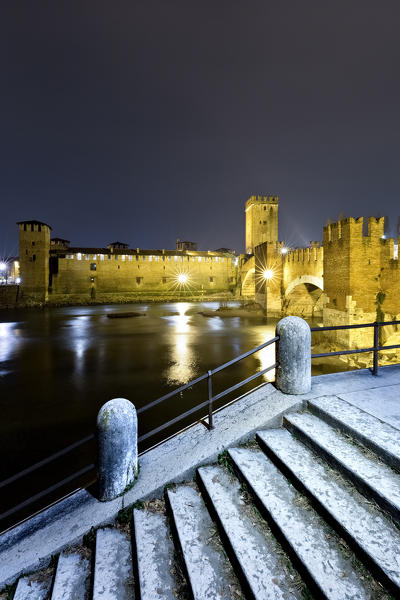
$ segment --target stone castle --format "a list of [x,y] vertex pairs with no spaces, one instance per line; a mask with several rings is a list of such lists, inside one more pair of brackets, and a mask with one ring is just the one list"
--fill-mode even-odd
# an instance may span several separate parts
[[[130,249],[127,244],[115,242],[103,248],[72,247],[67,239],[51,238],[51,226],[38,221],[18,222],[20,246],[19,265],[18,305],[31,305],[102,302],[125,302],[143,299],[194,298],[241,298],[258,303],[268,315],[296,314],[301,316],[322,318],[325,325],[358,323],[400,318],[400,276],[397,241],[384,236],[384,218],[349,218],[327,225],[323,231],[323,243],[313,242],[306,248],[288,249],[278,236],[278,196],[257,195],[247,199],[245,210],[245,253],[238,256],[226,248],[213,251],[199,251],[194,243],[177,241],[176,250],[156,250]],[[360,340],[364,334],[359,330],[337,333],[337,341]]]

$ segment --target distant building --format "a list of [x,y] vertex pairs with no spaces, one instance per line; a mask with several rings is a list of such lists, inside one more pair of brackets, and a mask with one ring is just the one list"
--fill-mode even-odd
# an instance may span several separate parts
[[187,250],[193,251],[197,251],[197,243],[190,241],[182,241],[179,239],[177,239],[176,244],[176,250],[181,251],[189,251]]

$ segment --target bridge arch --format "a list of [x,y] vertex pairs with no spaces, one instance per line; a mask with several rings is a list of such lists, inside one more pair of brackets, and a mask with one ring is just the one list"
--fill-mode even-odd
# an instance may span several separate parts
[[310,284],[322,290],[323,292],[323,281],[322,277],[315,276],[313,275],[309,275],[305,274],[298,277],[291,281],[285,290],[285,296],[287,296],[293,291],[296,286],[303,284]]
[[254,295],[255,291],[255,268],[253,267],[247,271],[242,283],[242,294],[247,295],[247,294],[252,295]]

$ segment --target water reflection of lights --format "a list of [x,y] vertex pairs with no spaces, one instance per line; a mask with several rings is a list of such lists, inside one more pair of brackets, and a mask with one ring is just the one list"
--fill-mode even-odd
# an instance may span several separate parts
[[4,322],[0,324],[0,361],[6,361],[11,359],[14,350],[18,342],[18,338],[19,330],[15,328],[19,323],[11,322]]
[[88,334],[90,326],[90,320],[89,316],[76,316],[69,323],[72,327],[71,337],[72,341],[73,351],[75,355],[75,367],[77,371],[81,371],[83,368],[83,360],[89,344]]
[[[261,371],[265,369],[275,363],[275,344],[271,344],[254,354],[255,359],[259,361],[259,370]],[[270,339],[274,336],[274,329],[271,327],[267,327],[267,330],[264,330],[261,335],[259,330],[257,331],[258,335],[258,338],[255,345],[260,345],[264,343]],[[274,369],[264,374],[261,379],[265,381],[273,381],[275,378],[275,369]]]
[[185,314],[189,307],[189,303],[177,303],[175,306],[179,314],[171,317],[171,324],[175,326],[174,330],[171,334],[172,339],[171,350],[171,355],[172,363],[167,372],[167,379],[170,384],[182,384],[186,383],[195,376],[194,368],[196,360],[195,354],[190,344],[190,335],[189,316]]

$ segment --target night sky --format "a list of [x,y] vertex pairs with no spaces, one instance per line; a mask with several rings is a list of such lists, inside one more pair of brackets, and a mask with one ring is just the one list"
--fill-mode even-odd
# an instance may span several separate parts
[[311,240],[322,238],[322,228],[328,218],[335,220],[342,211],[348,216],[388,214],[393,233],[400,210],[399,200],[400,158],[400,5],[398,0],[289,1],[183,0],[68,0],[2,0],[0,10],[0,143],[1,253],[17,253],[17,220],[37,219],[51,224],[54,236],[70,239],[74,245],[103,246],[116,239],[141,248],[174,248],[176,237],[197,241],[201,250],[229,247],[244,251],[244,203],[251,194],[270,193],[280,196],[280,237],[291,245],[306,245]]

